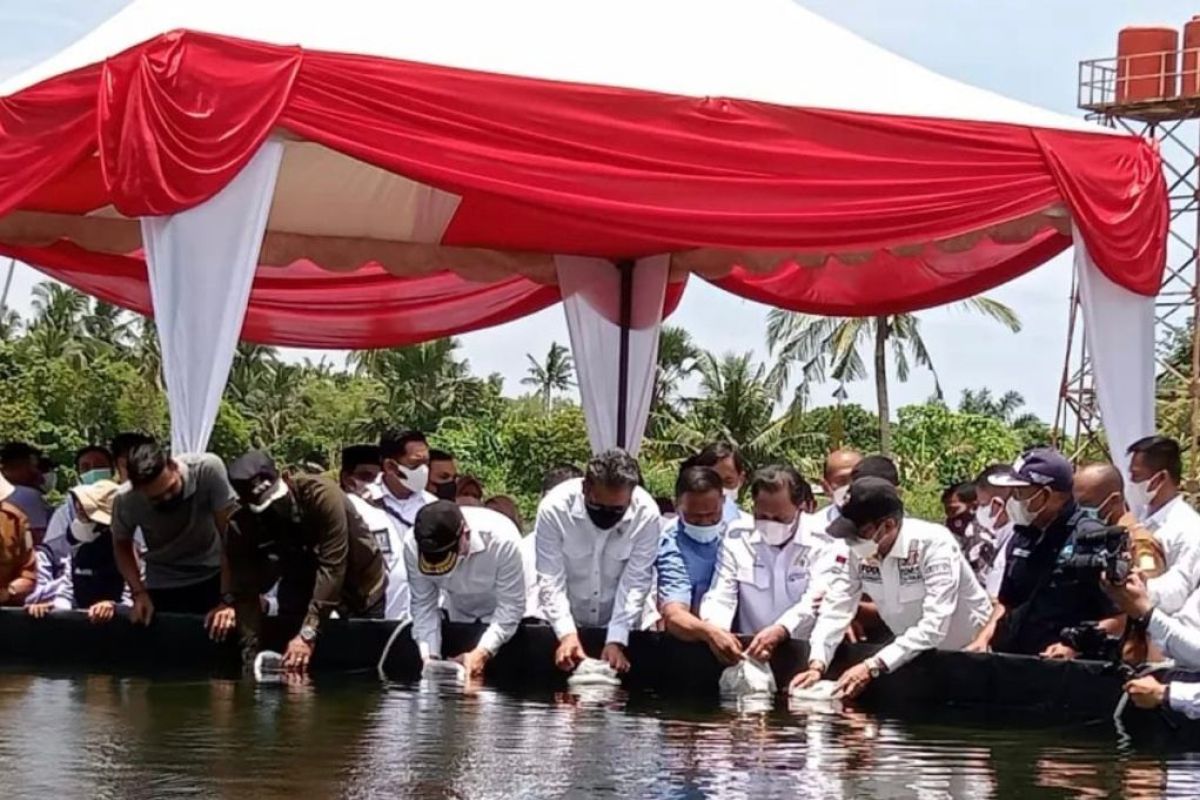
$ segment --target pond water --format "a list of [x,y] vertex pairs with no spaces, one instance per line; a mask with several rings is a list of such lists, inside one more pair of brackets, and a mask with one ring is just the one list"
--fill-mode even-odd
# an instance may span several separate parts
[[40,675],[0,672],[0,791],[4,798],[366,798],[370,797],[471,798],[617,797],[628,798],[1010,798],[1200,798],[1200,758],[1163,742],[1151,747],[1121,744],[1111,723],[1044,730],[982,722],[953,725],[903,722],[851,712],[829,713],[777,705],[772,709],[736,708],[713,701],[690,705],[623,693],[518,695],[484,688],[471,693],[428,686],[382,686],[364,678],[342,678],[301,686],[256,686],[252,682],[160,677]]

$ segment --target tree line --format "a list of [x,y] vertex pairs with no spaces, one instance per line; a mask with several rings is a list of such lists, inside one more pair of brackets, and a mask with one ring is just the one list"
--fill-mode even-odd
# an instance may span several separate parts
[[[877,393],[886,406],[886,371],[866,370],[866,347],[876,365],[891,359],[902,381],[912,365],[934,369],[912,314],[850,321],[773,311],[766,334],[771,356],[765,363],[750,353],[717,354],[697,348],[686,330],[668,325],[662,331],[651,415],[641,456],[647,487],[656,495],[670,496],[679,461],[714,437],[737,443],[752,467],[785,460],[815,481],[825,453],[839,445],[891,453],[899,463],[913,510],[936,518],[938,493],[950,482],[969,478],[989,463],[1011,459],[1025,447],[1052,439],[1047,425],[1023,410],[1024,401],[1016,391],[996,397],[987,389],[965,391],[953,406],[937,395],[883,417],[856,404],[811,407],[808,388],[828,378],[840,383],[876,374]],[[575,371],[568,348],[555,342],[542,357],[531,355],[519,397],[505,396],[502,376],[475,374],[454,337],[408,347],[352,352],[344,364],[307,360],[289,364],[274,348],[248,343],[239,344],[209,448],[226,459],[258,446],[288,465],[320,461],[333,467],[344,444],[375,440],[387,427],[415,427],[427,432],[433,445],[456,453],[462,473],[478,476],[489,495],[510,494],[527,518],[535,510],[543,471],[557,463],[582,463],[590,455],[583,414],[571,393]],[[28,320],[9,310],[0,319],[0,440],[21,439],[39,445],[66,468],[77,448],[124,430],[141,430],[166,439],[169,425],[154,323],[50,281],[37,285]],[[1020,327],[1013,312],[990,301],[977,308],[1011,329]]]

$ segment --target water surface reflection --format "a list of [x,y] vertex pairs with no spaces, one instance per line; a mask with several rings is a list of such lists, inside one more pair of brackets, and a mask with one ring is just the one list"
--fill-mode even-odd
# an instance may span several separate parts
[[104,676],[47,677],[0,673],[0,766],[6,797],[237,798],[413,797],[418,798],[540,798],[544,797],[767,798],[1194,798],[1200,796],[1199,765],[1190,755],[1121,748],[1111,727],[1019,731],[993,724],[973,727],[902,723],[847,710],[682,704],[608,689],[519,696],[481,687],[387,686],[352,680],[274,687],[227,681],[158,679]]

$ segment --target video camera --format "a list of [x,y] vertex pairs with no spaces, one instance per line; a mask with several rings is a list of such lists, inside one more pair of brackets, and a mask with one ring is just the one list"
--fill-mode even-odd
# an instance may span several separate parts
[[1074,573],[1080,577],[1098,580],[1102,572],[1108,582],[1114,585],[1123,585],[1130,574],[1132,566],[1130,536],[1126,528],[1119,526],[1106,526],[1101,523],[1089,520],[1079,525],[1071,543],[1063,550],[1058,566],[1064,573]]
[[1062,629],[1060,633],[1061,641],[1077,652],[1082,659],[1102,661],[1119,664],[1121,660],[1122,638],[1111,636],[1095,622],[1086,622],[1076,626]]

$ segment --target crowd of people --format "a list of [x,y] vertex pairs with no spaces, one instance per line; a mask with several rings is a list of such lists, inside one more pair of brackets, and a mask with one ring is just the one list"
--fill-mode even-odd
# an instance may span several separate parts
[[[582,467],[561,464],[547,471],[535,520],[528,536],[511,497],[487,498],[479,481],[459,474],[454,454],[431,448],[420,431],[405,430],[343,449],[336,474],[315,467],[281,471],[266,452],[250,451],[226,465],[214,454],[172,455],[150,437],[132,432],[79,451],[72,466],[78,482],[53,509],[57,469],[37,448],[17,441],[0,447],[0,605],[21,606],[38,619],[56,610],[80,609],[97,625],[111,621],[123,605],[134,624],[150,625],[158,612],[197,613],[215,641],[238,635],[248,655],[257,652],[264,616],[277,614],[301,621],[282,658],[287,670],[306,671],[329,617],[411,620],[413,637],[424,660],[442,660],[442,620],[485,623],[476,647],[455,659],[476,676],[527,619],[550,625],[557,639],[556,665],[570,672],[587,659],[579,628],[605,630],[601,660],[617,673],[630,670],[629,636],[652,627],[684,640],[704,642],[722,664],[767,660],[789,638],[810,642],[810,662],[791,680],[791,688],[808,688],[824,677],[842,641],[880,641],[876,654],[840,673],[836,691],[848,698],[930,649],[1021,654],[1060,659],[1095,657],[1095,642],[1115,642],[1129,662],[1171,661],[1179,671],[1133,679],[1126,688],[1135,704],[1200,715],[1200,641],[1200,517],[1181,495],[1182,457],[1177,441],[1151,436],[1130,446],[1125,472],[1107,463],[1075,467],[1053,448],[1037,448],[944,491],[944,520],[920,520],[907,514],[897,467],[889,458],[842,449],[828,454],[819,481],[811,483],[791,466],[777,463],[749,473],[736,446],[716,441],[680,464],[674,498],[654,498],[644,489],[638,461],[620,449],[600,453]],[[1118,540],[1120,553],[1094,546]]]

